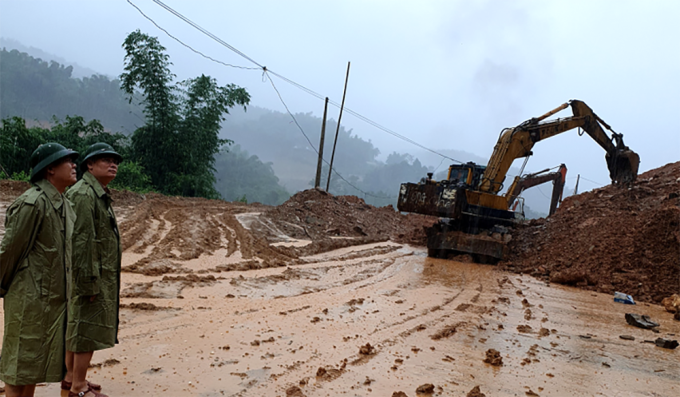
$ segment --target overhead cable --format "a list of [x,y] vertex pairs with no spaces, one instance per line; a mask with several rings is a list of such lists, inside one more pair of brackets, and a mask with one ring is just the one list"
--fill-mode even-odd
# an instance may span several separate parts
[[242,69],[255,70],[259,70],[259,67],[247,67],[229,64],[213,58],[197,50],[190,46],[171,34],[165,29],[159,25],[152,19],[145,14],[142,10],[129,0],[126,1],[133,6],[143,16],[147,19],[159,29],[171,38],[190,50],[207,59],[219,64],[230,67]]
[[[306,139],[310,146],[314,151],[319,156],[319,152],[311,141],[295,117],[289,109],[283,98],[268,73],[265,73],[269,81],[276,92],[278,96],[284,107],[300,131]],[[332,172],[336,175],[348,185],[367,196],[382,199],[386,199],[390,200],[395,199],[392,197],[378,196],[367,192],[361,189],[350,182],[346,179],[335,169],[331,168]],[[326,163],[330,168],[330,163],[326,159],[322,157],[322,161]]]
[[[236,48],[205,29],[180,13],[159,0],[152,0],[157,4],[180,19],[193,27],[205,35],[256,65],[266,73],[270,73],[277,77],[311,95],[321,100],[326,100],[324,96],[308,88],[269,69],[248,56]],[[432,153],[459,163],[463,163],[462,161],[452,158],[418,143],[413,140],[402,135],[348,108],[344,108],[346,112],[376,128],[380,130]],[[151,18],[141,13],[167,34],[193,51],[217,63],[224,64],[224,63],[207,56],[197,51],[170,35],[166,30],[160,28]],[[340,104],[333,101],[329,101],[333,106],[340,107]],[[130,0],[126,0],[141,12],[138,7],[133,4]],[[239,67],[245,69],[258,69],[254,68]],[[238,67],[233,65],[226,64],[227,66]]]

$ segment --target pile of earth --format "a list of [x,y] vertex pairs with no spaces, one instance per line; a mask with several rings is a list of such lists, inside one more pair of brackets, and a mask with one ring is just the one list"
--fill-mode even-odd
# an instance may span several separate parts
[[640,174],[633,186],[625,187],[612,185],[566,198],[556,213],[551,217],[532,221],[514,231],[506,260],[499,264],[501,268],[517,272],[528,273],[551,282],[576,286],[605,293],[622,292],[632,295],[636,300],[658,303],[664,298],[680,291],[680,161]]
[[347,237],[364,238],[372,240],[391,240],[401,243],[416,245],[426,245],[426,237],[424,228],[432,225],[438,218],[414,214],[403,215],[398,212],[390,205],[378,208],[365,203],[363,199],[353,196],[335,196],[329,193],[315,189],[309,189],[295,194],[287,201],[279,206],[268,209],[263,215],[272,220],[277,226],[281,230],[291,237],[316,241],[333,237]]

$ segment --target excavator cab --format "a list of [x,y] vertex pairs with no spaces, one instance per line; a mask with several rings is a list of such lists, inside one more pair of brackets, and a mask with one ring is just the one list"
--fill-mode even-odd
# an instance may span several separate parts
[[478,165],[473,162],[469,162],[464,164],[455,164],[450,166],[449,169],[447,179],[449,183],[454,185],[463,184],[473,188],[478,188],[479,184],[486,167]]

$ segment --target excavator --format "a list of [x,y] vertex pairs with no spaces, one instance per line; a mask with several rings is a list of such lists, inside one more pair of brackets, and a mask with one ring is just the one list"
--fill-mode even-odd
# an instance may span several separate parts
[[551,172],[547,169],[523,176],[513,184],[511,188],[508,192],[509,196],[508,205],[514,212],[519,202],[518,198],[524,190],[551,181],[553,182],[553,187],[548,216],[553,215],[562,199],[562,195],[566,180],[566,174],[567,170],[566,165],[562,164],[557,167],[557,171]]
[[[516,197],[517,186],[522,184],[522,178],[518,176],[504,195],[500,195],[508,171],[514,160],[525,157],[523,169],[531,155],[534,146],[537,142],[576,128],[583,130],[605,150],[605,158],[612,183],[618,185],[628,185],[636,179],[639,165],[639,155],[625,146],[622,134],[617,133],[583,102],[578,100],[571,100],[539,117],[530,119],[512,128],[503,129],[489,161],[486,166],[470,163],[450,165],[447,180],[435,181],[430,174],[419,183],[405,183],[401,185],[397,206],[400,211],[436,216],[440,218],[438,223],[426,231],[428,239],[428,256],[445,257],[452,253],[469,253],[477,262],[492,263],[503,258],[510,238],[509,228],[522,221],[524,217],[521,211],[512,211],[511,206]],[[545,119],[570,106],[574,116],[550,120]],[[604,131],[603,127],[611,132],[611,137]]]

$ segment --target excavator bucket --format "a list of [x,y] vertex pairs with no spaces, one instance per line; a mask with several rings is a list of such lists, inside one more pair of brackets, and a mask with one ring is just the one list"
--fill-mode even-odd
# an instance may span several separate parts
[[618,184],[628,184],[635,181],[637,177],[640,159],[638,154],[636,152],[629,150],[622,150],[617,152],[615,156],[606,156],[607,163],[612,181]]

